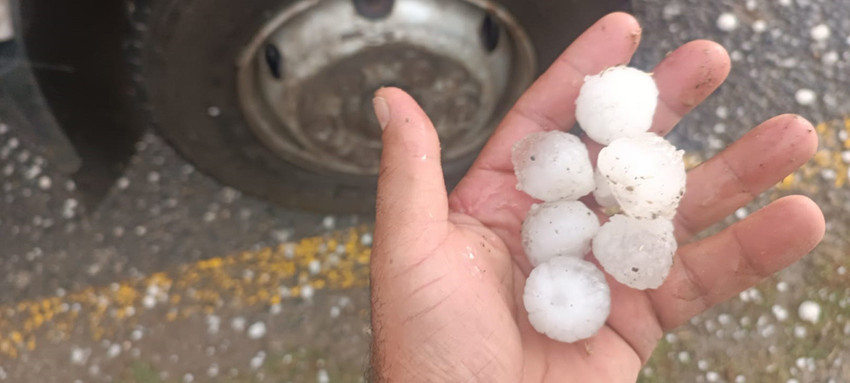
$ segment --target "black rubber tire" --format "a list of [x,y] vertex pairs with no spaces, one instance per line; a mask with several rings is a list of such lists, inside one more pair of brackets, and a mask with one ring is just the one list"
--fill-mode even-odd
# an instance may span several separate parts
[[[289,208],[328,213],[370,213],[374,209],[376,177],[357,177],[341,174],[320,174],[302,169],[280,159],[255,138],[242,116],[237,98],[235,68],[236,57],[259,28],[280,9],[293,1],[257,0],[242,2],[219,0],[166,0],[151,2],[143,13],[146,25],[142,39],[141,69],[154,121],[162,135],[199,168],[224,183],[256,196]],[[562,1],[501,0],[525,28],[535,44],[541,69],[547,67],[569,42],[594,21],[607,12],[625,9],[628,0]],[[454,185],[472,162],[471,157],[444,166],[448,185]],[[217,117],[211,117],[207,109],[213,105],[221,111]]]

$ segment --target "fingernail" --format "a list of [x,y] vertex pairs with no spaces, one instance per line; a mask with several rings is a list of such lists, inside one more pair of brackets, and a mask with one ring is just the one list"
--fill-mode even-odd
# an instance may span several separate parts
[[382,131],[385,129],[389,121],[390,117],[390,112],[389,107],[385,99],[381,97],[375,97],[373,100],[373,106],[376,117],[380,125]]

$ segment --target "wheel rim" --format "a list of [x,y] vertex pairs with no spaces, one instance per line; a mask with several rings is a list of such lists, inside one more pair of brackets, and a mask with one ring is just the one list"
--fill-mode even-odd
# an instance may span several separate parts
[[376,176],[380,157],[380,130],[371,110],[372,93],[382,86],[397,86],[411,93],[432,119],[441,139],[443,162],[456,161],[476,152],[484,143],[504,111],[532,80],[536,66],[534,50],[526,34],[507,11],[485,0],[301,0],[282,10],[262,26],[244,49],[237,62],[237,83],[241,107],[252,131],[261,142],[284,160],[315,172]]

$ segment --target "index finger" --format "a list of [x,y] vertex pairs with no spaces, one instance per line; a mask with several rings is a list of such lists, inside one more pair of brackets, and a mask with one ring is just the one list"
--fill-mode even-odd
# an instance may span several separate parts
[[513,172],[509,153],[514,143],[528,134],[539,131],[558,130],[568,130],[575,124],[575,100],[586,75],[595,74],[610,66],[627,64],[639,44],[641,33],[641,29],[636,19],[630,15],[623,13],[612,13],[599,20],[575,40],[566,50],[532,85],[520,98],[505,117],[482,151],[472,168]]

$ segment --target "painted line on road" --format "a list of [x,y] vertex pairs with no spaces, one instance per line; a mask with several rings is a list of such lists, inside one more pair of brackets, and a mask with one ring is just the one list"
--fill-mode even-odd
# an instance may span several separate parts
[[371,227],[365,226],[319,236],[256,251],[247,251],[228,256],[211,258],[177,267],[173,270],[154,273],[148,276],[38,299],[28,300],[0,307],[0,357],[16,358],[24,352],[34,350],[40,343],[54,343],[69,339],[73,332],[85,331],[96,341],[112,336],[119,330],[136,324],[142,315],[159,315],[166,321],[172,321],[198,314],[211,314],[221,307],[251,307],[259,305],[275,306],[287,299],[310,299],[316,290],[327,289],[337,290],[368,286],[371,249]]

